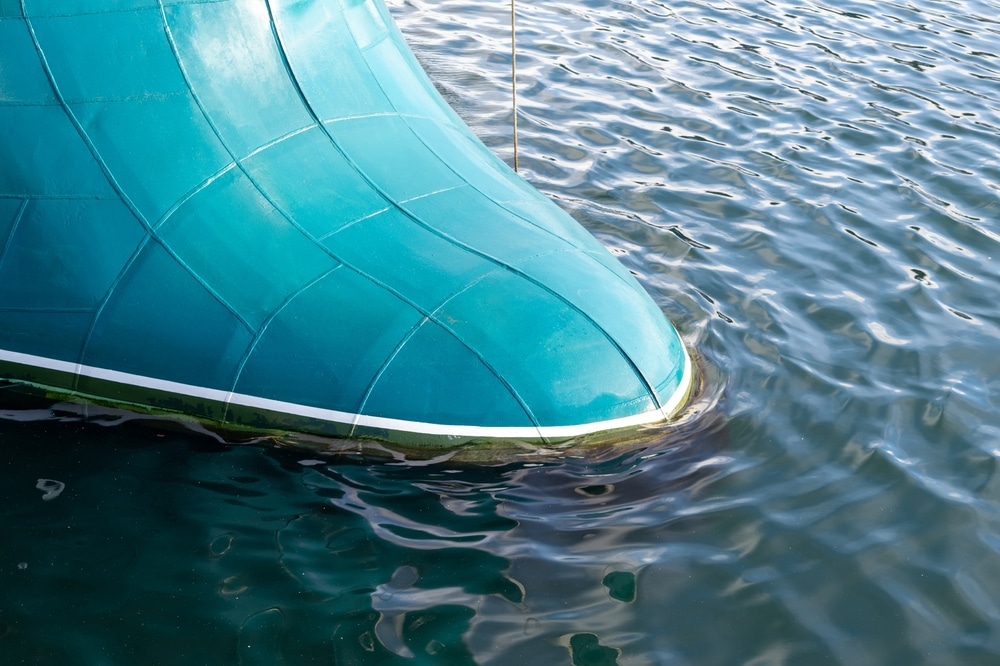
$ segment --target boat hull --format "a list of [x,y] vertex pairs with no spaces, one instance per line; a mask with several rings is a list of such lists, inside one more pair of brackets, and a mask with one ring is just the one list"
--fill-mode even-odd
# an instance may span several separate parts
[[494,439],[550,441],[670,419],[683,405],[692,383],[692,363],[677,332],[627,270],[584,229],[491,154],[442,100],[407,48],[384,6],[376,0],[227,0],[209,3],[162,0],[86,0],[68,11],[62,3],[29,0],[0,8],[0,376],[54,396],[190,417],[226,427],[377,439],[431,447]]

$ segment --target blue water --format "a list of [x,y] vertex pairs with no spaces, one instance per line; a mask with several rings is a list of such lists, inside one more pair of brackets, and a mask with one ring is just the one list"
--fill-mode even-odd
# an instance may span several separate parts
[[[0,424],[0,660],[4,664],[1000,664],[1000,316],[994,304],[1000,291],[1000,29],[997,1],[882,3],[754,0],[706,2],[558,1],[517,6],[521,175],[570,211],[631,269],[702,357],[707,386],[683,422],[620,448],[487,465],[332,457],[264,442],[240,445],[156,424],[8,404]],[[414,50],[448,100],[492,149],[511,163],[509,4],[468,0],[395,0],[389,5]]]

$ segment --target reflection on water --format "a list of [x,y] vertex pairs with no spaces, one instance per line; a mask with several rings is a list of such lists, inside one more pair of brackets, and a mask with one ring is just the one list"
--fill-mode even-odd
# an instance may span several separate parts
[[[450,663],[615,663],[621,651],[642,640],[643,600],[658,599],[657,583],[645,583],[645,568],[699,551],[679,524],[693,510],[698,488],[727,464],[721,432],[703,430],[695,440],[648,448],[596,463],[585,458],[531,464],[415,466],[403,462],[371,464],[352,456],[304,457],[306,452],[251,445],[228,445],[210,438],[122,423],[110,429],[63,414],[47,421],[5,424],[5,436],[46,442],[44,451],[27,447],[6,449],[3,482],[5,515],[21,529],[3,533],[5,580],[1,618],[7,653],[31,663],[38,657],[55,663],[83,653],[129,663],[280,663],[329,663]],[[44,471],[65,479],[63,494],[44,504],[30,477]],[[166,653],[156,641],[178,631],[189,638]],[[719,550],[712,558],[733,559]]]
[[[1000,25],[997,2],[682,2],[585,0],[518,5],[521,174],[573,213],[630,268],[714,371],[705,402],[679,429],[585,455],[570,449],[486,464],[379,459],[257,444],[232,446],[209,436],[73,413],[7,408],[0,423],[0,650],[4,663],[309,664],[860,664],[992,664],[1000,660],[1000,360],[999,354],[1000,164]],[[509,5],[457,0],[392,0],[392,11],[435,82],[479,135],[502,157],[510,159]]]

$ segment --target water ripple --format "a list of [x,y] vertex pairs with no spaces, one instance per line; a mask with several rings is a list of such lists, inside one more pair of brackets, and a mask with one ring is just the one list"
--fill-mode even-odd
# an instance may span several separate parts
[[[601,451],[553,450],[533,460],[478,466],[451,461],[361,460],[356,457],[231,443],[71,407],[0,411],[3,456],[0,472],[5,530],[0,533],[0,651],[12,661],[150,663],[438,663],[463,664],[996,663],[1000,655],[1000,374],[997,260],[1000,256],[1000,24],[996,0],[899,2],[584,0],[518,5],[521,174],[576,216],[635,274],[696,350],[707,371],[706,389],[683,423]],[[511,160],[509,5],[457,0],[392,0],[390,9],[437,85],[479,136],[503,158]],[[58,499],[42,502],[38,479],[63,483]]]
[[[713,627],[729,618],[733,604],[770,616],[772,642],[760,644],[742,632],[717,652],[685,618],[658,616],[668,635],[645,640],[647,652],[725,662],[727,654],[766,654],[818,663],[982,661],[1000,649],[988,628],[996,619],[997,521],[997,342],[1000,332],[994,303],[1000,282],[992,266],[998,247],[1000,108],[996,2],[755,2],[666,3],[637,1],[519,7],[520,62],[525,61],[521,162],[526,178],[564,204],[628,265],[676,322],[699,329],[699,348],[726,376],[728,462],[681,493],[649,491],[648,499],[623,506],[613,502],[596,511],[585,507],[567,524],[592,536],[597,551],[628,553],[627,543],[655,544],[637,577],[637,602],[659,610],[671,603],[709,599],[725,588],[726,606],[711,602]],[[468,98],[464,111],[482,135],[505,156],[509,110]],[[434,20],[442,31],[466,19],[458,7],[442,1],[414,12],[420,21]],[[495,57],[488,77],[498,91],[508,87],[507,61]],[[645,597],[651,580],[660,586],[662,606]],[[541,505],[562,518],[570,499]],[[521,527],[533,514],[515,502]],[[502,40],[502,18],[498,16],[490,38]],[[701,582],[679,587],[669,576]],[[678,526],[691,545],[679,549]],[[436,50],[417,39],[418,54]]]

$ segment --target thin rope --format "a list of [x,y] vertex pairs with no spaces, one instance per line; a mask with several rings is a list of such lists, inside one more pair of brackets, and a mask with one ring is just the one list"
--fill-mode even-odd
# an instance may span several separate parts
[[511,76],[512,82],[513,129],[514,168],[514,172],[518,172],[518,152],[517,105],[516,70],[516,39],[515,16],[515,0],[511,0],[511,42],[512,72]]

